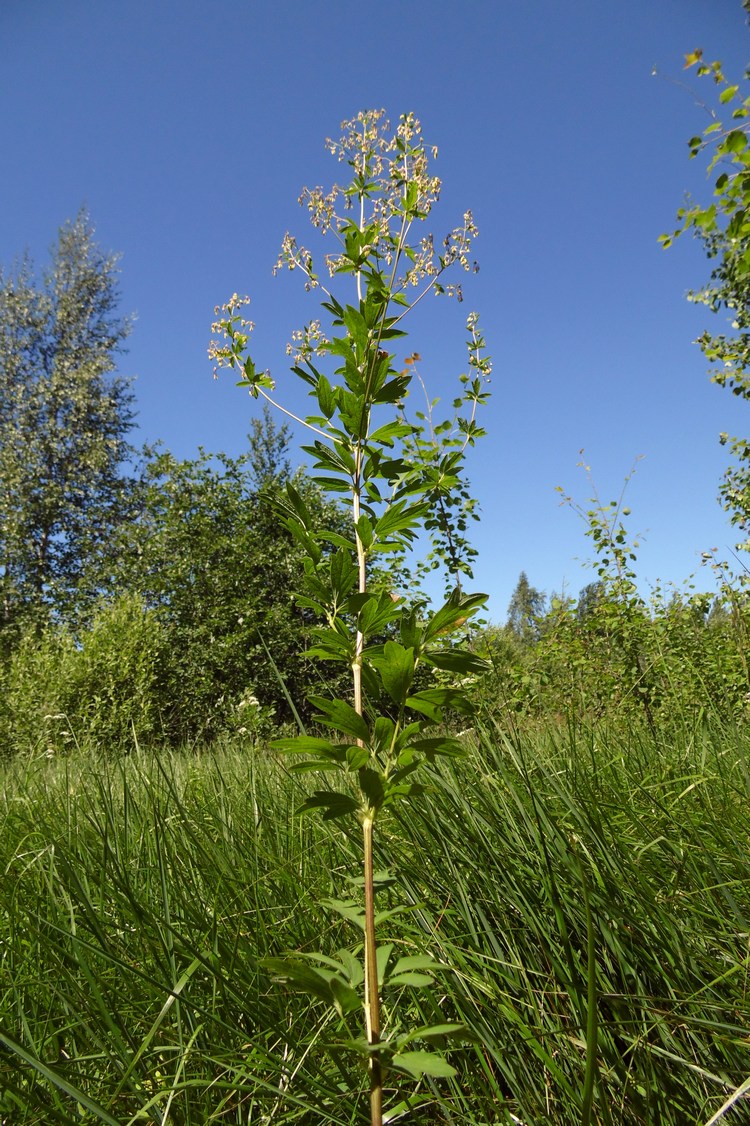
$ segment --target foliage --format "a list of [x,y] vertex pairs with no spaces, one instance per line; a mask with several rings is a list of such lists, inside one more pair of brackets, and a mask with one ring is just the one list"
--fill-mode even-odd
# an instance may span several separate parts
[[122,469],[133,453],[127,439],[133,424],[133,396],[126,380],[112,374],[129,326],[117,313],[116,260],[95,245],[91,223],[83,212],[60,230],[50,266],[39,284],[27,258],[12,272],[0,273],[0,627],[6,652],[28,620],[44,620],[50,610],[69,616],[97,594],[81,587],[83,561],[107,552],[114,529],[130,516],[134,481]]
[[155,614],[145,609],[139,597],[127,594],[111,603],[102,605],[89,628],[75,636],[67,625],[51,626],[39,636],[31,632],[23,638],[8,661],[2,676],[3,702],[0,711],[0,755],[13,753],[54,755],[72,750],[77,745],[96,746],[106,753],[157,740],[161,735],[162,723],[158,708],[163,694],[161,682],[166,651],[165,637]]
[[[588,612],[580,615],[576,605],[575,616],[582,625],[582,631],[606,649],[604,668],[612,668],[615,690],[642,707],[649,724],[654,724],[652,701],[653,683],[650,663],[646,654],[645,635],[649,611],[638,590],[635,565],[639,539],[629,534],[625,522],[632,510],[625,504],[625,494],[636,467],[626,477],[619,497],[608,502],[602,500],[592,480],[590,467],[581,461],[593,492],[589,508],[585,510],[570,497],[561,492],[563,499],[584,520],[587,535],[593,543],[595,554],[593,563],[600,585],[593,600],[589,599]],[[605,657],[599,644],[600,660]],[[595,669],[599,662],[595,659],[592,664]]]
[[606,586],[600,589],[595,605],[582,617],[575,599],[554,599],[539,641],[520,661],[516,654],[504,669],[506,700],[514,713],[565,717],[574,723],[583,715],[615,723],[646,721],[656,730],[669,729],[677,701],[680,715],[700,715],[712,706],[741,720],[747,715],[749,684],[747,661],[747,631],[750,624],[750,606],[746,599],[714,603],[712,594],[689,591],[655,591],[650,601],[639,606],[625,605]]
[[506,627],[520,644],[527,645],[538,639],[540,623],[544,613],[546,598],[543,593],[530,585],[526,573],[522,571],[509,603]]
[[593,494],[587,508],[565,495],[564,500],[581,516],[596,553],[592,564],[598,579],[584,587],[578,598],[552,596],[547,613],[536,620],[537,637],[520,646],[514,630],[491,628],[474,641],[477,652],[488,657],[494,669],[474,695],[476,706],[496,710],[499,701],[511,716],[562,717],[578,723],[583,715],[617,724],[645,720],[653,732],[668,725],[678,701],[680,714],[701,715],[709,706],[732,713],[738,720],[746,716],[750,697],[750,670],[747,659],[750,622],[750,600],[743,584],[735,587],[721,571],[719,595],[699,591],[690,583],[682,590],[664,590],[657,586],[648,599],[640,594],[635,568],[639,541],[626,527],[630,511],[624,500],[630,474],[618,499],[604,502],[591,482]]
[[[391,346],[402,347],[404,318],[429,291],[461,296],[460,287],[444,278],[451,266],[470,268],[470,247],[476,231],[470,212],[436,252],[432,235],[414,238],[412,228],[429,216],[441,184],[428,170],[428,153],[417,119],[403,115],[394,134],[380,112],[370,111],[343,125],[344,135],[328,147],[352,172],[349,187],[304,189],[302,196],[314,227],[338,243],[325,260],[331,279],[353,282],[353,303],[344,303],[320,280],[310,251],[287,234],[278,265],[301,271],[307,289],[320,289],[328,329],[315,319],[294,335],[294,372],[309,389],[314,411],[305,420],[317,483],[332,496],[346,498],[349,529],[317,532],[305,500],[291,483],[277,509],[280,520],[306,551],[305,582],[297,604],[321,618],[311,656],[352,670],[351,696],[314,695],[319,721],[336,739],[304,736],[275,743],[278,749],[307,756],[298,768],[339,772],[341,789],[317,789],[302,808],[320,810],[326,819],[356,817],[362,826],[364,911],[349,904],[337,909],[360,918],[364,943],[362,968],[355,949],[267,963],[278,979],[327,1001],[342,1017],[363,1005],[366,1036],[350,1033],[343,1043],[362,1057],[369,1069],[372,1126],[382,1123],[382,1096],[386,1068],[414,1077],[453,1074],[443,1059],[416,1047],[434,1038],[432,1031],[381,1027],[381,993],[430,986],[438,968],[426,953],[398,959],[389,969],[389,948],[376,940],[374,826],[382,812],[425,791],[413,775],[421,763],[462,753],[461,744],[439,732],[446,709],[468,710],[465,694],[456,686],[421,688],[415,678],[425,665],[463,678],[479,671],[482,662],[448,642],[486,599],[463,594],[459,578],[470,573],[471,552],[464,533],[474,508],[464,478],[465,451],[483,434],[475,414],[488,395],[485,385],[489,370],[475,313],[468,317],[469,373],[460,376],[453,418],[435,421],[433,399],[409,421],[409,398],[416,376],[417,352],[398,360]],[[374,561],[407,555],[421,529],[431,533],[434,561],[446,563],[455,590],[436,613],[372,584]],[[235,295],[218,313],[210,353],[218,365],[238,369],[251,394],[274,404],[274,379],[246,354],[252,324],[243,317],[244,300]]]
[[[697,67],[697,74],[714,82],[717,106],[706,106],[713,120],[702,133],[689,139],[690,158],[708,156],[708,172],[713,175],[713,201],[708,204],[694,202],[680,208],[677,214],[680,225],[672,234],[660,237],[665,248],[684,232],[691,231],[702,240],[708,258],[715,263],[709,284],[688,296],[690,300],[703,305],[715,313],[725,309],[731,316],[731,333],[704,331],[698,339],[702,351],[716,367],[712,369],[712,380],[743,399],[750,399],[750,148],[749,143],[750,93],[744,95],[740,84],[726,79],[720,62],[705,63],[700,49],[686,55],[686,68]],[[726,473],[721,489],[723,503],[733,522],[746,536],[750,535],[750,440],[721,434],[721,442],[729,445],[737,461]],[[750,550],[750,538],[738,547]]]
[[[98,584],[113,595],[119,590],[135,591],[156,614],[166,642],[158,705],[165,739],[174,746],[186,741],[209,741],[225,729],[258,737],[293,719],[286,693],[299,704],[303,717],[309,720],[310,710],[304,706],[305,696],[321,679],[307,657],[313,614],[294,606],[292,592],[302,580],[302,552],[277,518],[272,504],[284,482],[290,479],[286,454],[287,434],[267,417],[255,421],[247,451],[237,458],[201,451],[197,458],[179,461],[168,453],[157,454],[148,464],[140,517],[121,532],[113,567],[98,576]],[[294,478],[296,489],[304,496],[314,522],[337,526],[342,520],[334,505],[325,505],[316,488],[300,475]]]

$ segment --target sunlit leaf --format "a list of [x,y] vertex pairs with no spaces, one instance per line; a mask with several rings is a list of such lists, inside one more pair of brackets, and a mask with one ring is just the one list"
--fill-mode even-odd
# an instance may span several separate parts
[[440,1055],[425,1051],[398,1052],[390,1059],[391,1066],[417,1079],[425,1075],[437,1078],[448,1078],[456,1075],[456,1070]]
[[369,727],[365,720],[350,704],[342,700],[332,700],[318,696],[311,696],[310,701],[320,712],[320,721],[328,726],[352,736],[356,739],[367,742],[370,734]]
[[400,704],[404,702],[414,677],[415,665],[414,652],[394,641],[389,641],[384,644],[381,655],[371,657],[371,662],[377,670],[386,691],[396,703]]

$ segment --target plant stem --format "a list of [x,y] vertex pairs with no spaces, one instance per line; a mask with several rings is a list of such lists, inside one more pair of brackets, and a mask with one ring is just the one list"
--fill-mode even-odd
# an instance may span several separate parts
[[[358,593],[365,593],[367,589],[366,555],[364,546],[357,526],[361,512],[361,479],[362,447],[361,442],[357,448],[355,456],[355,470],[352,487],[352,511],[357,557],[358,579]],[[352,665],[353,681],[354,707],[359,715],[363,715],[362,680],[362,656],[364,648],[364,636],[359,627],[356,632],[354,661]]]
[[[370,812],[363,818],[364,858],[365,926],[365,1011],[368,1043],[373,1046],[380,1041],[380,1003],[378,982],[375,925],[373,849],[374,814]],[[370,1092],[371,1126],[382,1126],[382,1072],[379,1052],[375,1051],[370,1058]]]
[[[378,982],[374,900],[373,836],[375,810],[368,810],[362,820],[364,847],[365,943],[364,958],[364,1005],[367,1041],[371,1045],[378,1044],[380,1039],[380,1004]],[[355,467],[352,483],[352,508],[357,558],[359,594],[365,593],[367,588],[366,551],[359,532],[358,523],[361,513],[362,470],[364,450],[361,437],[357,442],[355,454]],[[382,1071],[379,1051],[374,1051],[369,1058],[371,1126],[382,1126]],[[362,661],[364,646],[364,634],[357,628],[353,667],[354,709],[363,716],[362,679]],[[360,193],[359,229],[365,230],[365,195]],[[362,303],[362,270],[356,270],[357,300]],[[376,358],[379,336],[372,355]],[[370,369],[369,354],[365,359]],[[363,157],[363,178],[365,170]]]

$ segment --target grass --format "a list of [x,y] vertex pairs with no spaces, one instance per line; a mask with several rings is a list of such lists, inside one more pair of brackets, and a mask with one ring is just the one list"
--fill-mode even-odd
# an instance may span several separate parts
[[[464,1020],[472,1036],[449,1052],[457,1077],[389,1091],[390,1122],[477,1126],[513,1123],[679,1124],[708,1122],[750,1074],[750,857],[747,825],[750,802],[750,733],[730,723],[704,719],[659,737],[645,731],[550,725],[529,734],[492,726],[473,737],[466,759],[436,767],[425,803],[383,823],[376,865],[396,878],[380,892],[382,907],[394,910],[382,936],[406,953],[430,952],[446,966],[436,989],[384,998],[384,1018],[393,1026]],[[3,768],[0,802],[0,1124],[51,1123],[180,1124],[359,1123],[369,1121],[364,1076],[348,1054],[330,1045],[341,1023],[321,1005],[272,984],[259,962],[289,950],[335,950],[354,941],[351,924],[323,904],[357,893],[358,844],[337,827],[294,815],[308,784],[267,753],[227,746],[209,755],[136,753],[108,760],[81,751],[67,760],[10,760]],[[741,1122],[749,1106],[741,1094],[722,1120]]]

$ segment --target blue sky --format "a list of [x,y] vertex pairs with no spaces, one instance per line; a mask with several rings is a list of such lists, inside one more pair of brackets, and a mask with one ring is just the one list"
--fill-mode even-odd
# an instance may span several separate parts
[[710,273],[699,244],[684,239],[667,253],[656,243],[688,191],[707,197],[705,171],[687,159],[687,141],[708,120],[689,92],[651,70],[703,89],[681,71],[684,53],[700,46],[739,79],[747,63],[749,33],[740,0],[495,0],[353,3],[331,0],[4,0],[0,6],[0,141],[4,155],[0,215],[0,260],[7,265],[26,248],[41,264],[60,224],[87,206],[103,247],[122,253],[122,310],[138,316],[121,371],[136,378],[141,440],[160,440],[179,457],[194,456],[198,446],[238,454],[257,406],[226,378],[214,383],[206,353],[214,307],[235,291],[251,294],[255,358],[275,374],[283,398],[298,409],[304,400],[286,371],[284,348],[292,329],[317,313],[295,276],[270,275],[285,230],[307,236],[307,219],[296,201],[303,184],[330,184],[340,173],[323,142],[360,109],[385,106],[392,118],[415,110],[429,142],[438,144],[443,193],[431,226],[442,237],[470,207],[482,234],[475,247],[482,272],[466,280],[463,307],[434,301],[415,324],[407,346],[423,356],[422,372],[436,394],[448,397],[465,362],[463,322],[470,307],[478,309],[494,365],[492,399],[483,419],[489,434],[471,462],[472,483],[482,507],[476,587],[490,592],[492,615],[501,620],[521,568],[538,588],[574,593],[592,577],[580,564],[591,553],[580,520],[558,502],[557,484],[585,504],[590,490],[578,464],[582,448],[602,496],[617,495],[636,458],[642,458],[628,492],[633,529],[644,533],[638,567],[643,584],[683,582],[713,546],[726,556],[736,538],[715,498],[726,457],[718,432],[748,433],[747,406],[708,382],[705,360],[692,342],[711,317],[683,298]]

